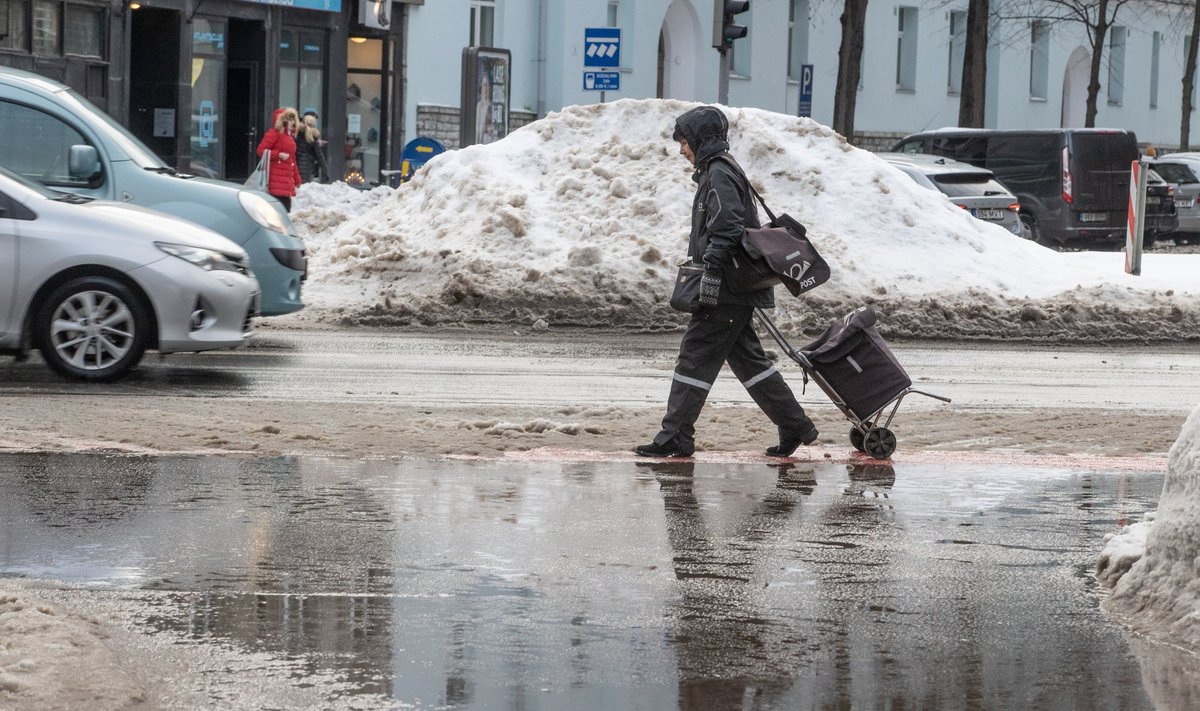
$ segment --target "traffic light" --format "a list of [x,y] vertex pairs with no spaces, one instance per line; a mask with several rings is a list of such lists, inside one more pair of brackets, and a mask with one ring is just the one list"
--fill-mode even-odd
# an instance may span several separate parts
[[747,26],[735,24],[735,16],[750,9],[750,0],[714,0],[713,41],[713,48],[726,49],[732,46],[732,41],[747,36],[748,30]]

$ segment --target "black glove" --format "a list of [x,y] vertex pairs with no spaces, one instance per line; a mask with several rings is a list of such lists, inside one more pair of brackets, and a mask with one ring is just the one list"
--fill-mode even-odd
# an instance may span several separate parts
[[701,280],[699,300],[700,305],[714,307],[718,305],[718,299],[721,283],[721,277],[719,273],[711,270],[706,270]]

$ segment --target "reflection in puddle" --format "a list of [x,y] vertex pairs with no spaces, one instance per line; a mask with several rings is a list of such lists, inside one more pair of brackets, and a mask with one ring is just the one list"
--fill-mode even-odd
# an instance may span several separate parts
[[720,709],[724,708],[929,707],[1153,708],[1125,638],[1100,612],[1088,570],[1102,537],[1129,508],[1153,507],[1163,476],[912,465],[899,471],[883,463],[788,462],[725,464],[686,461],[619,463],[401,462],[304,459],[0,455],[0,572],[145,592],[146,627],[202,643],[217,642],[296,661],[304,671],[334,671],[364,697],[377,695],[422,708]]

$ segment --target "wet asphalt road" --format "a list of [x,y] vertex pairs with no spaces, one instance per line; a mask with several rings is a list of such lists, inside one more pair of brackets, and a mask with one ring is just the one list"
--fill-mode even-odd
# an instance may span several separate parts
[[[680,334],[623,334],[571,333],[503,335],[468,332],[431,334],[356,329],[341,331],[265,331],[246,350],[160,356],[148,354],[139,370],[115,384],[93,385],[63,381],[43,366],[36,353],[24,364],[0,356],[0,397],[7,393],[90,394],[153,397],[160,395],[407,404],[415,407],[447,403],[549,406],[581,401],[599,405],[658,405],[678,348]],[[1098,407],[1187,413],[1200,399],[1200,348],[1195,344],[1055,348],[1028,344],[978,344],[898,343],[891,346],[918,387],[951,398],[959,406],[995,409],[1018,407]],[[711,398],[724,402],[751,402],[737,380],[727,374],[715,383]],[[905,399],[905,409],[940,407],[936,400],[918,397]],[[800,368],[781,354],[781,367],[790,378],[799,377]],[[764,335],[764,343],[779,351]]]
[[346,682],[330,692],[329,708],[578,709],[1150,709],[1155,684],[1197,684],[1160,670],[1148,681],[1125,632],[1103,615],[1091,570],[1106,533],[1156,507],[1163,474],[977,466],[793,463],[390,461],[0,454],[0,576],[60,579],[95,596],[131,598],[140,628],[194,645],[222,645],[279,659],[299,677],[317,670]]

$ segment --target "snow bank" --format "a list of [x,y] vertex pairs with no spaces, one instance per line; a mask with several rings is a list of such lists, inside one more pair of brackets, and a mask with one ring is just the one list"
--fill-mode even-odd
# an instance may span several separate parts
[[[612,326],[645,329],[675,327],[685,319],[666,305],[675,264],[685,256],[692,194],[691,168],[671,139],[674,118],[696,104],[667,100],[622,100],[612,103],[569,107],[516,131],[499,142],[443,153],[397,191],[382,187],[362,194],[342,184],[304,186],[295,201],[294,218],[311,252],[306,311],[290,318],[365,324]],[[852,147],[831,129],[813,121],[759,110],[728,108],[732,149],[772,209],[800,218],[834,271],[830,283],[796,300],[779,289],[778,322],[787,328],[816,332],[853,307],[870,302],[881,314],[881,330],[887,335],[926,338],[1188,339],[1200,334],[1200,255],[1146,255],[1142,278],[1125,275],[1121,253],[1057,253],[1016,237],[1000,228],[975,220],[940,194],[925,189],[871,153]]]
[[1200,409],[1199,405],[1188,418],[1168,457],[1168,470],[1157,514],[1137,531],[1109,539],[1098,565],[1098,578],[1113,589],[1103,606],[1142,633],[1200,652]]

